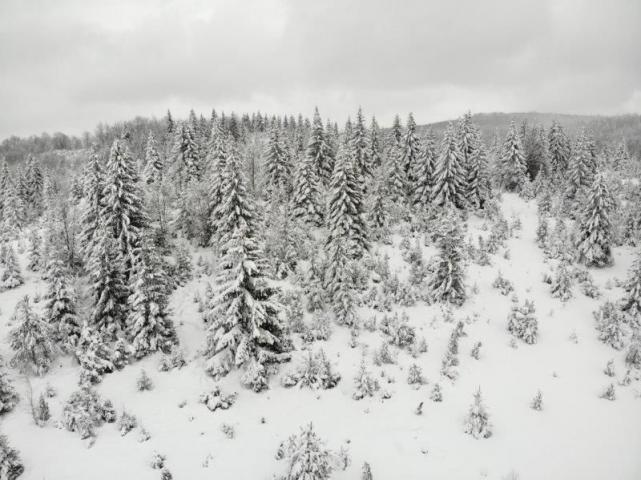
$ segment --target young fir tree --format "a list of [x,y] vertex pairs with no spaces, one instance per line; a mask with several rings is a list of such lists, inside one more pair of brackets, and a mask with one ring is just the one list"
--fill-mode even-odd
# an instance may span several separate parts
[[12,319],[15,326],[9,333],[10,345],[15,352],[10,362],[11,367],[18,368],[22,373],[32,373],[40,376],[48,371],[53,360],[57,354],[57,350],[53,340],[49,326],[33,312],[29,299],[26,295],[16,306]]
[[35,227],[29,232],[28,247],[28,260],[27,269],[31,271],[39,271],[43,266],[41,250],[42,242],[38,231]]
[[123,269],[123,260],[115,241],[111,236],[111,232],[102,227],[96,234],[97,240],[88,267],[90,277],[93,308],[90,318],[90,326],[104,334],[114,338],[118,332],[122,331],[124,326],[125,311],[124,307],[127,293]]
[[477,136],[478,144],[468,161],[467,176],[467,190],[466,194],[468,203],[476,208],[483,208],[491,193],[491,181],[489,177],[488,170],[487,152],[484,145]]
[[339,324],[350,326],[354,326],[356,322],[355,310],[356,302],[353,290],[353,280],[350,274],[350,262],[346,244],[338,239],[327,245],[329,263],[325,275],[325,286],[331,300],[332,310],[336,319]]
[[461,230],[460,222],[455,211],[449,209],[447,216],[444,220],[445,224],[439,235],[438,243],[439,247],[439,257],[436,265],[436,269],[430,282],[430,288],[433,298],[439,301],[446,301],[459,306],[463,304],[466,296],[464,282],[463,257],[462,251],[463,245],[463,234]]
[[338,465],[337,456],[325,447],[324,442],[318,437],[311,424],[301,428],[301,432],[297,435],[290,437],[287,442],[282,444],[279,450],[277,458],[286,458],[288,462],[287,473],[283,480],[328,480],[335,469]]
[[292,167],[289,149],[286,140],[282,138],[280,130],[272,127],[266,147],[265,160],[267,189],[271,199],[278,198],[283,194],[287,195],[291,192],[292,178]]
[[161,181],[164,167],[162,159],[159,153],[157,143],[152,131],[150,131],[148,137],[145,149],[145,166],[143,176],[147,184],[159,183]]
[[406,195],[411,195],[418,187],[417,183],[418,179],[414,175],[418,167],[418,163],[422,161],[422,150],[420,142],[416,132],[416,123],[412,114],[413,113],[409,113],[405,132],[401,140],[401,163],[407,180],[406,191]]
[[408,183],[402,163],[402,152],[399,145],[394,145],[389,149],[387,157],[389,162],[389,172],[385,172],[385,165],[382,170],[387,174],[386,179],[387,186],[386,187],[390,200],[395,203],[399,203],[404,201]]
[[110,348],[103,335],[98,331],[92,328],[85,322],[83,325],[77,346],[75,351],[75,355],[81,368],[80,375],[79,384],[86,387],[100,383],[104,374],[114,372],[114,365],[112,361],[114,354]]
[[3,206],[3,228],[7,233],[19,231],[24,226],[26,213],[23,199],[19,194],[15,184],[10,178],[4,191]]
[[63,343],[67,346],[75,347],[77,345],[81,329],[81,325],[77,314],[75,293],[71,285],[64,265],[62,261],[58,259],[54,259],[49,265],[49,272],[48,279],[49,285],[47,293],[45,297],[45,307],[44,318],[51,328],[53,332],[54,339],[59,342]]
[[212,240],[215,239],[217,223],[219,220],[216,216],[216,210],[222,201],[222,185],[228,148],[231,140],[226,134],[220,121],[215,121],[212,127],[212,131],[210,136],[209,151],[207,159],[210,173],[208,196],[209,227],[212,234]]
[[139,358],[159,350],[168,353],[177,342],[177,338],[172,321],[169,316],[165,274],[153,246],[149,241],[145,243],[137,264],[133,267],[135,271],[129,288],[130,294],[128,299],[129,309],[127,321],[127,331],[130,338],[135,356]]
[[461,155],[457,143],[453,125],[450,123],[446,131],[442,142],[434,179],[433,196],[433,201],[438,205],[446,207],[453,205],[459,208],[463,208],[465,204],[465,171],[461,162]]
[[322,122],[317,108],[315,108],[311,130],[305,154],[306,158],[310,161],[318,179],[325,185],[328,185],[333,171],[333,152],[332,143],[329,137],[330,135],[329,129],[324,130]]
[[480,387],[474,395],[474,403],[471,405],[465,427],[465,433],[472,435],[475,439],[488,438],[492,435],[492,429],[489,420],[489,415],[482,401]]
[[245,191],[244,181],[238,162],[233,152],[227,159],[222,191],[224,200],[219,207],[219,216],[223,221],[219,230],[224,232],[221,238],[223,255],[220,271],[216,280],[217,290],[210,304],[211,323],[208,330],[206,354],[209,371],[215,375],[224,375],[234,367],[252,368],[251,372],[264,377],[264,364],[279,360],[279,354],[287,349],[288,343],[284,333],[284,326],[279,317],[281,307],[274,297],[276,290],[270,286],[266,273],[267,266],[255,238],[255,223],[253,207]]
[[369,145],[367,135],[367,131],[361,108],[359,108],[356,117],[349,139],[349,152],[355,173],[360,181],[361,186],[363,186],[364,179],[372,175],[371,161],[369,154]]
[[621,307],[623,311],[626,311],[640,319],[641,317],[641,254],[639,254],[633,263],[629,271],[628,278],[624,286],[625,294],[621,302]]
[[29,156],[27,163],[27,168],[25,174],[27,185],[27,202],[34,217],[40,216],[43,206],[43,175],[39,163],[33,156]]
[[412,179],[413,186],[412,193],[412,204],[421,208],[425,208],[429,206],[433,197],[432,192],[435,178],[436,162],[436,149],[433,135],[431,131],[426,134],[423,140],[420,155],[413,168]]
[[614,199],[610,193],[604,176],[599,174],[592,185],[580,219],[576,244],[579,262],[583,263],[587,266],[605,267],[611,265],[613,261],[611,246],[612,245],[613,229],[610,218],[614,205]]
[[13,289],[23,284],[24,282],[16,256],[13,247],[9,244],[4,257],[4,268],[0,277],[0,290],[7,289]]
[[372,229],[379,232],[387,226],[387,209],[386,202],[387,194],[385,173],[382,166],[377,169],[376,170],[374,175],[375,181],[374,187],[371,192],[372,200],[370,210],[368,214],[369,223]]
[[321,196],[315,169],[311,159],[306,156],[299,159],[295,177],[293,197],[292,201],[293,205],[292,213],[293,217],[301,219],[304,222],[316,226],[322,225],[323,219],[323,211],[320,201]]
[[500,185],[509,191],[520,191],[526,183],[526,162],[520,136],[514,123],[512,122],[502,147],[498,165],[498,173]]
[[139,248],[144,229],[147,225],[147,219],[142,200],[142,195],[134,162],[126,146],[123,141],[116,139],[112,147],[107,165],[103,195],[103,206],[100,216],[100,220],[111,233],[112,237],[117,240],[120,252],[126,265],[125,274],[129,277],[131,266],[134,262]]
[[350,158],[345,148],[340,148],[335,163],[330,188],[331,188],[327,219],[328,232],[327,245],[332,245],[342,241],[347,243],[346,251],[350,258],[360,258],[369,247],[363,209],[362,189],[359,184],[360,180],[355,172]]
[[0,435],[0,477],[4,480],[15,480],[23,474],[24,470],[24,466],[17,450],[10,447],[7,437],[3,435]]
[[456,134],[458,147],[461,157],[461,164],[465,175],[466,191],[468,191],[467,179],[471,176],[470,168],[472,159],[476,154],[479,144],[478,132],[472,121],[472,116],[470,111],[467,111],[458,121],[456,129]]
[[19,401],[19,397],[12,383],[7,376],[7,371],[1,358],[0,360],[0,416],[5,414],[11,411]]
[[80,236],[81,246],[86,262],[88,260],[94,245],[95,240],[94,236],[96,231],[101,225],[100,214],[101,214],[104,185],[104,173],[101,164],[98,152],[94,149],[85,168],[84,175],[84,182],[83,191],[85,200],[81,215],[81,232]]
[[390,146],[395,145],[400,145],[402,138],[402,129],[401,125],[400,116],[396,113],[393,123],[392,127],[389,134],[389,142]]

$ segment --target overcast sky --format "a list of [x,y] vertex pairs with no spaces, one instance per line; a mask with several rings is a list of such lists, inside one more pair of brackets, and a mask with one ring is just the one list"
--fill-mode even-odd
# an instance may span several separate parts
[[169,107],[176,116],[185,116],[190,108],[208,115],[211,109],[311,114],[317,104],[323,116],[342,121],[361,104],[366,115],[376,114],[383,126],[390,123],[394,114],[413,111],[419,123],[453,118],[465,111],[538,111],[572,113],[641,113],[641,0],[531,0],[409,1],[347,0],[100,0],[0,0],[0,137],[58,131],[77,134],[94,128],[98,122],[124,120],[139,115],[161,117]]

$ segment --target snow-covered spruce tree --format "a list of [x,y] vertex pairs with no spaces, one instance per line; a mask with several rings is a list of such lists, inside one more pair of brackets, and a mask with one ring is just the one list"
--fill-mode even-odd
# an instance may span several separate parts
[[329,479],[333,471],[339,466],[338,457],[336,454],[326,448],[324,443],[318,436],[314,430],[312,423],[302,427],[299,435],[293,435],[285,442],[280,445],[277,455],[277,459],[286,459],[288,463],[287,473],[283,478],[286,480],[325,480]]
[[67,273],[64,264],[60,259],[55,259],[49,263],[49,270],[48,279],[49,285],[47,293],[45,297],[45,305],[44,320],[48,323],[52,330],[52,335],[56,341],[64,344],[63,350],[67,347],[75,347],[78,342],[81,330],[81,325],[77,315],[76,304],[76,296]]
[[28,206],[29,213],[31,218],[36,218],[41,214],[43,206],[43,175],[39,163],[32,154],[30,155],[27,161],[27,167],[25,172],[26,188],[26,197],[25,201]]
[[461,157],[461,165],[464,172],[466,194],[469,189],[467,183],[467,179],[471,176],[470,173],[471,160],[474,157],[479,146],[479,140],[476,128],[472,121],[472,116],[470,111],[467,111],[459,120],[456,127],[456,134],[458,147]]
[[7,376],[7,372],[3,361],[0,358],[0,416],[11,411],[19,401],[19,397],[12,383]]
[[168,353],[177,342],[173,322],[169,316],[166,282],[164,278],[165,274],[160,265],[160,261],[151,242],[144,242],[142,250],[134,267],[134,274],[131,280],[129,288],[130,294],[128,299],[129,309],[127,320],[127,333],[132,343],[134,355],[138,358],[157,351]]
[[372,170],[373,171],[381,166],[383,161],[382,158],[382,147],[380,139],[380,133],[379,126],[377,122],[375,117],[372,117],[369,132],[369,151],[368,153]]
[[42,375],[48,371],[53,360],[57,354],[57,349],[54,343],[49,326],[33,311],[28,297],[25,296],[16,306],[12,319],[15,326],[9,333],[10,345],[15,352],[10,362],[11,367],[17,368],[23,373],[30,373],[38,375]]
[[225,164],[228,152],[228,146],[231,141],[231,137],[227,136],[220,121],[215,121],[212,127],[207,158],[209,174],[208,207],[210,230],[212,233],[211,241],[216,239],[216,228],[219,220],[216,216],[216,210],[222,201],[222,185],[225,168]]
[[627,312],[636,317],[641,319],[641,253],[638,254],[629,271],[627,280],[624,285],[625,294],[621,301],[621,306],[622,310]]
[[382,237],[382,232],[385,228],[387,224],[387,216],[388,218],[386,200],[387,195],[386,184],[386,179],[384,176],[384,172],[382,166],[381,168],[376,169],[374,175],[374,186],[371,190],[371,197],[370,208],[368,215],[369,224],[372,229],[372,233],[378,237]]
[[520,191],[526,183],[526,162],[520,136],[514,123],[512,122],[502,147],[502,151],[498,160],[498,174],[499,184],[508,191]]
[[361,361],[356,377],[354,379],[355,387],[355,391],[352,397],[355,400],[360,400],[366,397],[373,397],[380,387],[378,382],[374,376],[368,371],[365,362],[364,357]]
[[28,245],[28,260],[27,269],[31,271],[39,271],[43,265],[42,266],[41,249],[41,239],[37,229],[33,228],[29,234]]
[[421,155],[421,145],[416,132],[416,123],[412,113],[409,113],[405,131],[402,137],[400,145],[401,151],[401,163],[406,177],[408,181],[406,194],[410,196],[417,187],[417,180],[414,176],[418,162],[422,162]]
[[386,188],[390,201],[396,203],[400,203],[404,201],[408,182],[402,163],[402,151],[399,145],[393,145],[389,150],[387,156],[389,164],[387,170],[383,165],[383,172],[386,176]]
[[281,307],[274,297],[276,290],[269,285],[265,274],[267,266],[255,239],[253,207],[246,196],[244,183],[238,162],[232,154],[227,160],[223,192],[224,201],[220,207],[220,217],[225,222],[220,230],[224,231],[221,266],[216,282],[217,288],[210,304],[210,324],[208,329],[205,355],[207,359],[207,370],[215,376],[224,375],[235,367],[246,367],[263,378],[249,379],[254,389],[265,376],[264,365],[278,361],[286,357],[283,353],[288,349],[288,341],[284,333],[284,326],[279,316]]
[[162,159],[159,153],[157,143],[154,134],[150,130],[145,149],[145,165],[143,175],[146,184],[151,184],[161,182],[164,167]]
[[120,252],[125,263],[125,276],[129,278],[131,266],[135,260],[140,244],[144,229],[148,223],[142,200],[142,194],[134,161],[123,141],[116,139],[113,143],[107,165],[103,195],[103,207],[100,215],[100,219],[110,232],[113,238],[117,240]]
[[327,245],[332,245],[338,242],[346,244],[347,253],[350,258],[360,258],[369,247],[363,209],[362,189],[359,183],[360,182],[348,153],[344,148],[340,148],[335,163],[330,186],[331,190],[328,210],[327,223],[328,231]]
[[369,147],[365,123],[361,108],[359,107],[351,134],[348,140],[349,148],[349,153],[359,186],[364,187],[365,178],[372,175],[372,171],[369,153]]
[[579,262],[583,263],[587,266],[605,267],[611,265],[613,261],[611,246],[613,241],[613,228],[610,219],[611,213],[614,207],[614,200],[609,190],[603,174],[599,174],[592,185],[580,219],[576,241]]
[[350,274],[350,261],[348,257],[348,252],[345,244],[338,240],[327,245],[327,253],[329,261],[325,274],[325,287],[331,302],[332,310],[336,319],[339,324],[350,326],[354,326],[357,320],[355,312],[356,304],[353,283],[353,279]]
[[534,302],[526,300],[523,306],[519,306],[515,303],[508,318],[508,323],[507,330],[513,335],[528,344],[532,344],[536,343],[538,334],[538,322],[536,316],[534,315],[535,311]]
[[489,421],[489,415],[482,401],[480,387],[474,395],[474,401],[470,408],[467,420],[465,426],[465,433],[472,435],[475,439],[488,438],[492,435],[492,427]]
[[7,437],[3,435],[0,435],[0,477],[3,480],[14,480],[21,476],[24,471],[24,467],[18,451],[10,447]]
[[266,147],[265,156],[266,180],[267,191],[272,199],[276,197],[280,198],[283,194],[287,195],[291,192],[292,180],[292,165],[290,152],[286,139],[282,138],[281,133],[278,127],[272,127]]
[[450,208],[444,219],[444,224],[438,238],[439,254],[436,265],[436,269],[429,283],[430,293],[436,301],[446,301],[455,305],[462,305],[466,297],[464,282],[463,257],[463,234],[457,212]]
[[311,225],[318,226],[322,225],[323,219],[323,209],[321,206],[321,196],[319,186],[319,179],[317,178],[315,168],[311,158],[307,156],[299,158],[295,176],[294,189],[292,203],[293,203],[292,216],[301,220]]
[[225,153],[224,168],[221,175],[220,194],[220,201],[216,206],[212,214],[212,229],[214,233],[213,239],[223,248],[237,229],[245,229],[249,235],[253,237],[256,231],[253,206],[247,193],[241,163],[235,143],[228,142]]
[[0,277],[0,290],[11,289],[15,288],[23,284],[24,282],[13,247],[10,244],[7,248],[4,260],[4,269]]
[[583,193],[584,189],[589,188],[593,183],[595,170],[594,169],[592,154],[590,147],[591,141],[584,131],[577,140],[575,148],[573,150],[573,154],[570,160],[566,176],[567,177],[565,195],[568,200],[575,200]]
[[123,260],[115,240],[111,236],[111,232],[102,227],[96,234],[97,239],[88,267],[90,277],[93,308],[90,318],[90,326],[114,338],[119,332],[124,330],[125,310],[125,305],[127,293],[125,280],[123,272]]
[[557,178],[560,179],[567,169],[571,151],[570,143],[561,125],[554,120],[548,134],[548,147],[550,159],[550,167],[553,178]]
[[625,345],[626,340],[628,333],[628,326],[626,323],[625,314],[621,312],[613,302],[607,301],[597,310],[593,313],[596,323],[596,328],[599,333],[599,340],[617,350],[621,350]]
[[461,154],[458,148],[454,127],[450,122],[446,131],[440,147],[440,153],[435,173],[433,191],[433,200],[435,204],[446,207],[452,205],[462,209],[465,205],[465,192],[466,186],[465,171],[461,162]]
[[413,166],[412,177],[412,204],[417,207],[425,209],[431,204],[436,166],[436,148],[433,135],[430,130],[422,140],[422,146],[420,154]]
[[4,191],[3,206],[3,228],[6,233],[16,232],[23,228],[25,221],[25,206],[14,182],[10,177],[6,183],[6,187]]
[[316,176],[324,185],[328,185],[332,176],[333,164],[332,148],[328,136],[329,132],[325,131],[317,108],[315,108],[310,134],[305,154],[306,159],[309,160],[315,172]]
[[467,190],[466,194],[468,203],[476,208],[483,208],[486,201],[491,197],[491,182],[489,174],[486,149],[479,137],[477,147],[474,151],[468,162],[467,173]]
[[81,214],[81,231],[80,238],[83,255],[86,262],[89,260],[95,241],[95,233],[101,225],[101,219],[102,203],[104,187],[104,174],[100,159],[98,152],[94,149],[85,168],[84,175],[84,184],[83,188],[84,196],[84,203]]
[[177,134],[173,150],[174,164],[174,173],[177,185],[181,190],[188,182],[200,180],[204,168],[201,164],[200,152],[193,126],[188,122],[183,122],[177,132]]

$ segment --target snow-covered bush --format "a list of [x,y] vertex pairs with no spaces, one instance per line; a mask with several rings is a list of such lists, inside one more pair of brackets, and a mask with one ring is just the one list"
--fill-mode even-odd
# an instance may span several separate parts
[[406,313],[403,313],[400,317],[396,312],[394,316],[384,315],[381,321],[379,328],[382,332],[390,337],[390,342],[394,345],[400,348],[409,347],[414,343],[416,336],[415,329],[408,324],[408,318]]
[[495,280],[494,280],[492,284],[493,288],[498,289],[502,295],[506,296],[514,290],[513,284],[507,279],[502,275],[501,271],[499,271],[497,276]]
[[615,390],[614,385],[615,384],[611,383],[609,385],[603,392],[600,396],[602,398],[610,401],[614,401],[616,398],[616,394]]
[[209,410],[213,412],[219,409],[226,410],[230,408],[235,402],[237,397],[236,393],[227,394],[222,391],[219,386],[215,386],[213,390],[210,392],[202,394],[199,399],[200,403],[204,404]]
[[276,456],[278,460],[284,459],[288,462],[287,472],[283,478],[285,480],[325,480],[329,479],[333,471],[340,466],[340,460],[337,454],[325,447],[325,442],[320,439],[314,430],[312,423],[302,428],[298,435],[293,435],[287,440],[280,445]]
[[287,387],[297,385],[301,388],[322,389],[327,389],[334,388],[342,377],[337,373],[333,371],[332,367],[323,350],[319,349],[314,355],[310,350],[307,355],[303,358],[302,363],[298,366],[294,372],[290,373],[283,378],[282,384]]
[[482,342],[478,341],[474,345],[470,353],[471,357],[477,360],[481,359],[480,358],[480,350],[482,346]]
[[488,438],[492,435],[492,429],[489,420],[489,415],[482,401],[480,388],[474,395],[474,401],[470,408],[465,425],[465,433],[472,435],[475,439]]
[[395,353],[390,347],[389,342],[383,341],[380,346],[374,351],[373,356],[374,363],[379,366],[385,364],[392,364],[396,363],[396,357]]
[[435,383],[432,388],[432,389],[430,393],[430,399],[435,402],[441,402],[442,400],[442,395],[441,388],[439,383]]
[[508,318],[508,323],[507,330],[513,335],[528,344],[532,344],[536,343],[538,334],[538,322],[535,315],[535,308],[533,302],[526,300],[523,306],[519,306],[515,303]]
[[7,437],[3,435],[0,435],[0,478],[3,480],[14,480],[21,476],[24,471],[24,466],[17,450],[10,447]]
[[631,367],[637,369],[641,369],[641,339],[638,337],[634,337],[629,346],[628,350],[626,354],[626,364]]
[[82,439],[90,438],[95,436],[95,429],[106,422],[111,423],[115,421],[115,411],[110,401],[106,400],[102,400],[96,392],[89,388],[84,388],[73,393],[63,408],[63,413],[62,424],[69,431],[78,433]]
[[531,408],[538,411],[542,410],[543,406],[543,402],[542,391],[538,390],[530,405]]
[[111,360],[113,354],[105,340],[103,335],[98,331],[91,328],[86,323],[83,327],[76,352],[76,357],[81,367],[79,384],[83,386],[100,383],[104,374],[113,372],[114,366]]
[[138,391],[148,391],[153,389],[153,383],[151,379],[143,368],[140,373],[139,377],[137,378],[136,385]]
[[124,410],[118,420],[117,427],[121,435],[121,436],[125,436],[132,430],[137,427],[138,423],[137,418],[133,415],[125,411]]
[[318,340],[325,341],[329,339],[332,331],[331,326],[331,319],[327,313],[320,311],[315,311],[313,315],[311,324],[305,331],[303,335],[303,340],[306,342],[311,343]]
[[416,364],[411,364],[408,372],[407,383],[411,385],[421,385],[426,382],[423,377],[422,370],[420,366]]
[[594,317],[596,321],[596,327],[599,333],[599,339],[613,348],[620,351],[625,345],[626,340],[629,330],[625,320],[625,314],[621,312],[613,302],[607,301],[601,305],[597,311],[593,312]]
[[565,261],[559,262],[559,264],[552,280],[550,290],[553,297],[559,299],[564,302],[572,298],[572,277],[568,269],[568,265]]
[[169,354],[163,354],[160,359],[158,366],[158,370],[162,372],[166,372],[176,368],[180,369],[186,365],[186,361],[184,357],[184,353],[182,349],[174,347]]

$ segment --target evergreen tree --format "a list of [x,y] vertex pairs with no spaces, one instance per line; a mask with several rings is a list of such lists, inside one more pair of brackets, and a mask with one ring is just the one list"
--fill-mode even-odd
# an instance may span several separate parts
[[101,224],[101,216],[104,186],[104,174],[98,153],[95,149],[91,155],[85,170],[84,179],[84,194],[85,202],[81,216],[81,244],[86,261],[88,260],[94,245],[95,239],[95,233]]
[[7,371],[1,358],[0,360],[0,416],[12,411],[15,406],[19,401],[19,397],[12,383],[7,376]]
[[412,201],[413,205],[425,208],[431,204],[432,194],[432,190],[434,185],[436,165],[436,149],[433,135],[430,130],[426,135],[422,143],[423,148],[417,161],[414,165],[412,176],[413,180]]
[[378,168],[382,165],[382,146],[380,142],[380,132],[378,124],[375,117],[372,117],[369,132],[369,149],[368,153],[372,170],[373,171]]
[[114,372],[114,365],[111,359],[114,355],[100,332],[92,328],[85,322],[83,325],[75,354],[81,368],[79,384],[85,387],[95,384],[100,383],[104,374]]
[[29,299],[26,295],[17,305],[11,321],[16,325],[9,333],[10,345],[15,352],[10,362],[11,366],[18,369],[23,373],[32,373],[40,376],[48,371],[53,360],[57,354],[57,350],[53,341],[49,326],[33,312]]
[[624,286],[625,295],[621,303],[622,305],[622,310],[626,311],[640,319],[641,317],[641,254],[639,254],[633,263],[629,271],[628,278]]
[[377,169],[377,170],[374,176],[375,180],[375,185],[372,191],[372,195],[373,199],[368,218],[371,226],[375,230],[384,229],[387,224],[387,213],[386,200],[387,196],[386,181],[387,180],[384,176],[384,171],[382,166]]
[[498,167],[499,184],[509,191],[520,191],[524,186],[526,179],[526,164],[521,139],[513,122],[509,130],[503,145]]
[[306,156],[298,160],[298,166],[295,177],[293,197],[292,201],[293,205],[293,209],[292,214],[294,218],[299,218],[305,222],[315,226],[321,226],[323,219],[323,211],[320,201],[321,196],[313,161],[310,157]]
[[[264,369],[265,364],[280,361],[281,355],[288,349],[288,343],[279,314],[282,308],[274,297],[276,290],[270,286],[265,273],[267,267],[253,234],[246,225],[240,225],[227,236],[224,255],[221,261],[221,268],[216,280],[216,292],[210,303],[209,317],[211,322],[207,333],[207,345],[205,354],[207,359],[207,370],[215,376],[224,375],[235,367],[253,368],[248,382],[257,390],[262,389],[266,383]],[[263,381],[258,381],[256,377],[263,377]],[[261,386],[256,388],[257,380]]]
[[461,158],[461,165],[464,172],[465,184],[466,191],[469,191],[469,187],[467,184],[467,180],[475,175],[470,171],[471,167],[472,159],[477,155],[480,139],[476,128],[472,121],[472,116],[469,110],[459,119],[456,131],[457,143]]
[[114,338],[118,332],[123,330],[125,313],[124,308],[127,292],[125,286],[122,257],[114,240],[104,227],[96,232],[97,240],[88,268],[90,275],[93,309],[90,319],[90,325],[102,333]]
[[39,216],[43,207],[43,175],[41,170],[39,164],[31,154],[27,161],[27,168],[25,174],[27,185],[27,201],[34,216]]
[[441,145],[441,150],[435,174],[433,192],[433,201],[438,205],[447,207],[453,205],[459,208],[463,208],[465,204],[465,172],[461,163],[461,155],[457,144],[453,126],[450,122]]
[[352,258],[360,258],[369,247],[365,222],[363,216],[362,190],[347,151],[342,147],[338,153],[335,164],[330,187],[331,189],[327,220],[328,231],[327,245],[346,242],[348,255]]
[[579,262],[591,266],[602,267],[611,265],[613,261],[611,248],[613,233],[613,228],[610,220],[610,216],[614,206],[614,200],[609,190],[603,174],[598,174],[592,186],[579,223],[578,234],[576,241]]
[[466,194],[468,203],[477,208],[483,208],[486,201],[491,197],[491,181],[489,177],[487,157],[487,153],[484,145],[478,140],[478,144],[469,159],[467,171],[467,190]]
[[209,224],[211,232],[216,232],[218,218],[216,216],[216,210],[222,201],[222,185],[228,148],[229,140],[226,135],[220,121],[214,121],[212,128],[208,157],[207,157],[210,173],[208,197]]
[[446,301],[459,306],[465,301],[466,294],[465,294],[462,247],[463,245],[463,236],[457,214],[454,210],[449,210],[445,219],[443,228],[438,237],[439,255],[434,274],[430,282],[430,288],[433,298],[439,301]]
[[349,140],[349,151],[354,169],[358,179],[364,182],[365,177],[371,176],[372,172],[369,154],[369,146],[364,119],[361,108],[359,108],[357,113],[355,122],[353,126]]
[[58,259],[54,259],[49,266],[49,273],[48,278],[49,286],[48,291],[45,297],[45,311],[44,318],[51,328],[53,333],[54,339],[70,346],[76,346],[80,335],[81,326],[77,314],[75,293],[70,284],[63,262]]
[[396,145],[400,145],[402,138],[402,130],[400,118],[398,114],[396,114],[393,121],[393,124],[390,131],[390,146]]
[[8,289],[12,289],[24,284],[24,281],[21,274],[20,269],[13,247],[9,246],[6,251],[4,262],[4,268],[0,277],[0,290]]
[[286,141],[281,137],[281,133],[278,128],[272,128],[269,137],[266,148],[265,161],[267,189],[271,198],[280,198],[283,194],[288,195],[291,191],[291,185],[292,169],[290,155]]
[[300,434],[289,438],[286,444],[282,444],[279,450],[278,458],[287,458],[289,464],[284,480],[328,480],[338,463],[335,454],[325,448],[324,442],[320,439],[314,430],[312,423],[302,428]]
[[7,233],[19,231],[23,228],[25,221],[25,206],[23,201],[17,190],[15,183],[10,178],[4,190],[3,207],[2,211],[3,215],[3,230]]
[[31,271],[39,271],[43,266],[41,251],[41,246],[42,242],[39,234],[37,229],[33,228],[30,232],[29,236],[28,245],[28,260],[27,269]]
[[592,185],[594,177],[594,169],[592,154],[590,150],[590,141],[584,131],[577,141],[576,146],[574,150],[574,154],[571,158],[566,177],[567,177],[566,198],[573,200],[582,193],[584,189]]
[[338,323],[343,325],[354,326],[356,323],[355,309],[356,303],[353,290],[353,280],[350,274],[350,269],[348,253],[345,243],[340,241],[336,241],[328,244],[328,251],[329,263],[325,275],[325,285],[330,298],[333,312]]
[[127,321],[128,335],[132,342],[134,354],[139,358],[159,350],[168,353],[177,342],[177,338],[172,321],[169,317],[166,283],[164,277],[165,273],[162,269],[156,253],[151,243],[146,242],[136,265],[129,290],[129,311]]
[[492,431],[488,413],[482,401],[480,388],[474,395],[474,402],[470,408],[467,420],[465,426],[465,433],[472,435],[475,439],[488,438],[492,435]]
[[0,477],[4,480],[14,480],[21,476],[24,471],[24,467],[18,451],[10,447],[7,437],[3,435],[0,435]]
[[417,179],[413,176],[418,164],[421,160],[421,147],[419,139],[416,133],[416,123],[413,117],[412,113],[409,113],[405,132],[401,140],[401,164],[408,182],[406,188],[406,194],[410,196],[417,187]]
[[312,126],[305,154],[307,159],[311,162],[317,177],[324,185],[328,185],[331,178],[333,167],[333,152],[332,143],[329,137],[329,129],[324,130],[317,107],[315,110],[312,122]]
[[147,184],[157,183],[161,181],[164,167],[162,160],[158,151],[156,139],[151,130],[149,133],[145,150],[145,167],[143,176]]
[[202,167],[200,157],[200,153],[193,126],[187,122],[183,122],[178,130],[173,153],[176,164],[175,171],[179,188],[181,188],[187,183],[200,179],[202,172]]
[[554,120],[548,133],[548,145],[550,161],[550,166],[552,173],[555,177],[559,178],[564,174],[567,169],[571,153],[571,149],[569,141],[564,131],[562,126],[555,121]]
[[100,221],[106,226],[118,243],[120,252],[126,264],[125,274],[129,277],[129,269],[134,262],[139,248],[144,229],[147,225],[147,217],[143,205],[142,196],[134,163],[127,148],[121,140],[115,140],[110,152],[105,179],[105,185],[103,193],[103,206],[100,216]]

